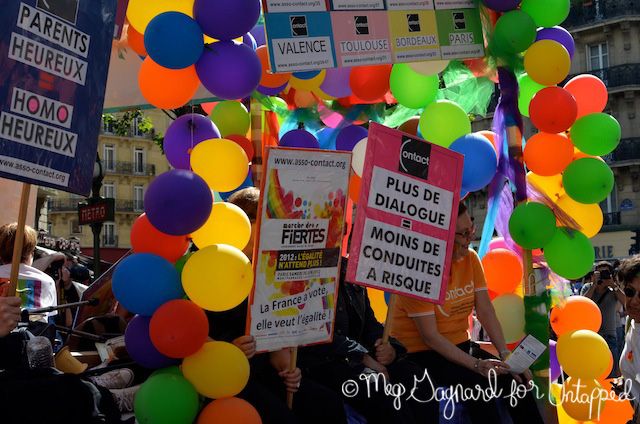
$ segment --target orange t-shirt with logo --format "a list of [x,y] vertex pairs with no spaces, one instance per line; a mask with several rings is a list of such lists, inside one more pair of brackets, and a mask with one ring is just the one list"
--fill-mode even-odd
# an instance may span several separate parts
[[469,254],[459,260],[452,263],[451,277],[447,288],[444,305],[439,305],[416,299],[402,296],[397,297],[392,314],[393,321],[391,334],[405,346],[409,353],[430,350],[432,348],[424,343],[413,318],[421,316],[435,315],[438,331],[453,344],[458,344],[469,340],[469,319],[475,304],[475,292],[487,289],[482,264],[476,252],[470,249]]

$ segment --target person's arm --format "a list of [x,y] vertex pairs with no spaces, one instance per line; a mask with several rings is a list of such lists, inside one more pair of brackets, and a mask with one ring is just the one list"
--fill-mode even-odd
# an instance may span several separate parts
[[425,343],[449,361],[462,366],[488,377],[490,369],[494,368],[497,374],[504,374],[508,372],[506,364],[497,360],[481,360],[474,357],[460,349],[439,333],[437,326],[436,318],[434,314],[413,317],[414,321],[422,339]]
[[10,333],[14,329],[15,329],[20,319],[20,313],[21,299],[17,297],[0,297],[0,337],[4,337]]
[[301,371],[297,366],[294,370],[290,370],[291,353],[289,349],[282,349],[280,350],[269,353],[269,360],[272,366],[283,380],[283,382],[288,392],[296,393],[299,388],[302,376]]
[[496,315],[495,310],[491,302],[487,290],[480,290],[475,293],[475,307],[478,320],[489,337],[492,343],[500,354],[501,359],[504,359],[510,352],[506,345],[502,329]]
[[64,260],[67,258],[63,253],[57,252],[50,255],[34,260],[32,264],[32,267],[44,272],[50,267],[52,263],[60,260]]
[[583,286],[581,293],[581,295],[590,299],[593,299],[596,287],[596,285],[592,283],[588,286]]
[[613,292],[617,300],[620,304],[625,305],[626,300],[626,296],[625,296],[623,291],[620,288],[614,281],[610,286],[613,290]]

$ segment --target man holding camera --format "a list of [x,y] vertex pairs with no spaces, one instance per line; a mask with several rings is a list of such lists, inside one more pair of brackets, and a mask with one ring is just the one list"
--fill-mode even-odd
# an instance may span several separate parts
[[617,366],[615,366],[619,357],[617,338],[617,329],[619,320],[618,311],[619,304],[624,305],[625,299],[624,293],[616,283],[613,275],[614,271],[613,266],[609,263],[604,261],[596,263],[593,275],[592,282],[584,285],[581,292],[582,295],[591,299],[597,304],[601,312],[602,318],[602,323],[598,333],[605,339],[612,353],[614,360],[614,367],[611,377],[617,374]]

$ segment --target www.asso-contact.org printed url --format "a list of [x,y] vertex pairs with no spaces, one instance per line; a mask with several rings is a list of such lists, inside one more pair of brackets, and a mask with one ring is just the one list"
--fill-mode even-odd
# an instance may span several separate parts
[[9,157],[4,156],[0,156],[0,169],[12,174],[30,178],[41,181],[54,183],[60,185],[66,186],[69,176],[67,173],[63,173],[41,166],[32,163]]
[[295,1],[296,0],[292,1],[271,2],[270,6],[273,8],[284,7],[315,7],[319,6],[322,4],[321,0],[315,0],[311,1],[307,0],[301,0]]
[[303,166],[307,166],[329,168],[333,168],[346,169],[347,162],[343,160],[310,159],[286,158],[275,158],[274,161],[276,165]]

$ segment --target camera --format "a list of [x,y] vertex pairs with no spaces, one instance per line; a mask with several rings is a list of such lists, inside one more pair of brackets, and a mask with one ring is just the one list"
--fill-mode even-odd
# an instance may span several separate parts
[[612,276],[610,271],[608,270],[602,270],[598,272],[599,276],[597,283],[600,284],[605,280],[612,279]]

